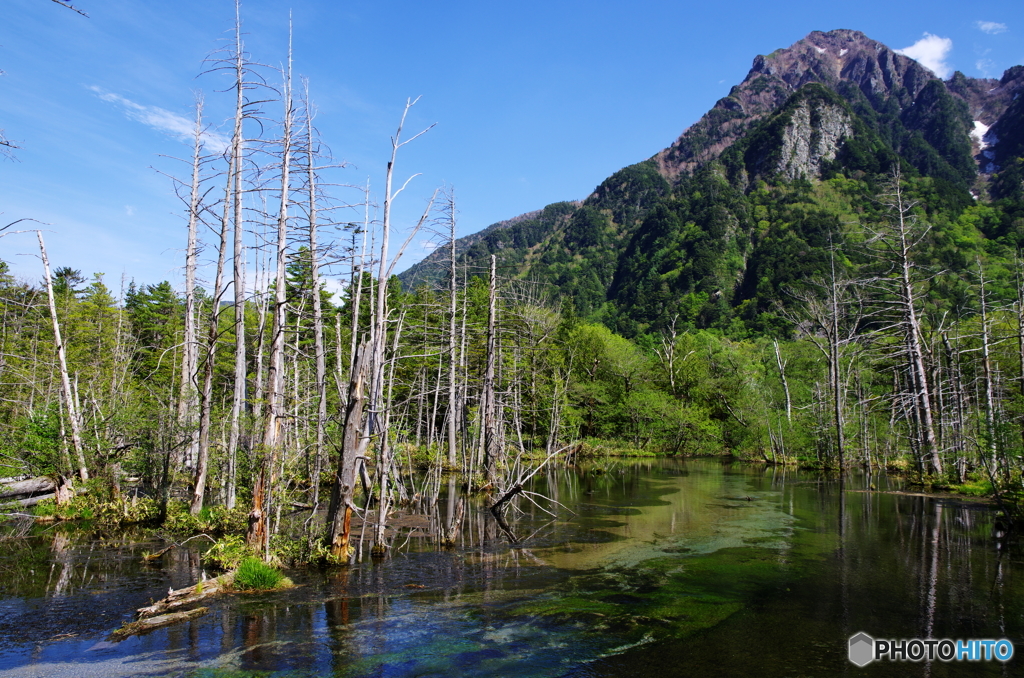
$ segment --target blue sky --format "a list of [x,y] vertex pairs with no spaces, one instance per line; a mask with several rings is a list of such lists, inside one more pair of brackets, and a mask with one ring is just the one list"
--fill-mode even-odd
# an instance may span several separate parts
[[[350,164],[330,177],[334,182],[381,187],[391,137],[407,97],[423,96],[408,118],[410,132],[438,123],[434,129],[402,150],[397,166],[399,179],[420,173],[400,199],[398,220],[408,223],[437,185],[453,185],[459,202],[459,235],[556,201],[584,198],[605,177],[666,147],[746,75],[755,56],[788,46],[813,30],[857,29],[893,48],[902,48],[938,72],[954,68],[972,76],[999,77],[1006,68],[1024,62],[1024,14],[1019,0],[984,2],[635,2],[524,0],[515,3],[297,0],[245,0],[242,7],[246,46],[255,60],[278,66],[286,57],[288,15],[294,16],[295,73],[308,77],[319,129],[335,158]],[[229,39],[234,9],[231,0],[144,2],[140,0],[79,0],[76,5],[90,14],[87,19],[46,0],[0,0],[0,129],[21,148],[0,164],[0,225],[25,217],[45,221],[52,265],[103,273],[116,290],[122,277],[150,284],[166,279],[180,285],[185,231],[182,209],[162,171],[187,175],[187,169],[169,158],[188,156],[189,148],[175,132],[190,115],[194,91],[203,91],[210,121],[225,128],[232,101],[222,77],[201,74],[205,58]],[[0,255],[20,277],[38,279],[41,271],[30,235],[0,237]],[[419,239],[400,269],[424,256]],[[338,188],[339,200],[358,200],[355,190]]]

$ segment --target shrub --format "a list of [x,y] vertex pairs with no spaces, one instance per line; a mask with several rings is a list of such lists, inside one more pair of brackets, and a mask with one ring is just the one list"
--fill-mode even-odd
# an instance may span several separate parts
[[227,535],[216,541],[204,554],[202,558],[204,563],[221,570],[230,570],[239,566],[243,559],[252,555],[241,536]]
[[247,514],[245,510],[240,508],[231,509],[221,506],[208,506],[203,508],[198,515],[191,515],[188,503],[178,501],[172,501],[168,503],[167,514],[163,527],[176,536],[183,537],[206,533],[216,536],[235,534],[244,534],[247,526]]
[[241,590],[265,590],[277,588],[286,585],[287,580],[279,570],[254,557],[248,557],[242,560],[234,576],[234,587]]

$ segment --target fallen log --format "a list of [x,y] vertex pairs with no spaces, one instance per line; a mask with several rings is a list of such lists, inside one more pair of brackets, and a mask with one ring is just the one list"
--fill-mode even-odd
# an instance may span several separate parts
[[165,614],[196,603],[204,599],[222,592],[232,580],[234,574],[228,574],[212,579],[208,579],[191,586],[176,590],[171,590],[167,597],[151,605],[137,610],[137,618],[141,620],[151,617]]
[[36,505],[45,500],[55,498],[55,493],[48,493],[50,494],[39,495],[22,499],[0,500],[0,508],[27,507],[31,507]]
[[4,499],[10,497],[16,497],[26,495],[33,495],[46,492],[53,492],[56,487],[56,483],[51,478],[45,477],[38,477],[0,485],[0,499]]
[[128,623],[111,633],[108,639],[111,642],[119,642],[131,636],[145,634],[157,629],[179,623],[196,619],[203,616],[209,612],[209,607],[200,607],[187,611],[175,612],[147,618]]
[[63,502],[65,503],[75,496],[89,493],[86,487],[78,490],[74,490],[69,483],[63,486],[57,487],[57,491],[45,494],[19,499],[0,499],[0,509],[8,509],[16,507],[31,507],[49,499],[55,499],[59,507],[62,502],[60,495],[63,490],[64,495]]

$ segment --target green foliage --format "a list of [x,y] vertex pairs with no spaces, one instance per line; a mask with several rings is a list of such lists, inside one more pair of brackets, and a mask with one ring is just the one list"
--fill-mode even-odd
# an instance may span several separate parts
[[249,556],[243,559],[238,566],[234,576],[233,584],[235,588],[242,590],[270,590],[279,588],[289,582],[280,570],[269,565],[258,558]]
[[945,486],[945,489],[961,494],[980,497],[985,496],[991,496],[994,492],[994,487],[992,483],[989,479],[978,476],[960,484],[953,484]]
[[6,441],[0,443],[0,450],[10,457],[18,456],[24,463],[27,469],[37,475],[46,475],[60,473],[70,474],[71,469],[62,447],[62,433],[59,408],[54,404],[44,410],[30,413],[15,420]]
[[215,568],[226,571],[237,568],[244,558],[252,557],[252,553],[241,536],[228,534],[220,538],[207,549],[202,556],[203,562]]
[[207,534],[212,536],[235,535],[244,534],[247,526],[247,514],[242,508],[228,509],[221,505],[203,507],[198,515],[192,515],[188,504],[180,501],[172,501],[168,503],[166,518],[163,527],[173,534],[180,537],[186,537],[198,534]]
[[34,515],[42,517],[50,517],[66,521],[85,520],[104,527],[120,527],[152,522],[158,512],[158,507],[152,499],[135,497],[130,498],[124,497],[115,500],[102,498],[99,491],[86,494],[79,494],[63,505],[57,506],[53,499],[45,499],[34,507]]

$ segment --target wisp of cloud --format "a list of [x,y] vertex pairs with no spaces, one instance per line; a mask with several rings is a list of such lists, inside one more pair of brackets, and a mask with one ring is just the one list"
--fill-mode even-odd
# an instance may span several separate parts
[[[101,100],[118,105],[123,109],[127,117],[155,129],[169,134],[183,140],[191,140],[194,127],[194,121],[160,107],[139,104],[115,93],[108,92],[96,86],[89,87]],[[223,135],[207,130],[202,136],[204,143],[209,150],[218,153],[223,152],[228,146],[228,141]]]
[[952,40],[934,35],[926,32],[923,37],[911,46],[895,51],[913,59],[932,71],[941,78],[945,78],[951,74],[952,68],[944,62],[952,47]]
[[989,34],[999,34],[1007,31],[1008,27],[1003,23],[988,21],[982,21],[978,20],[975,24],[979,30]]

